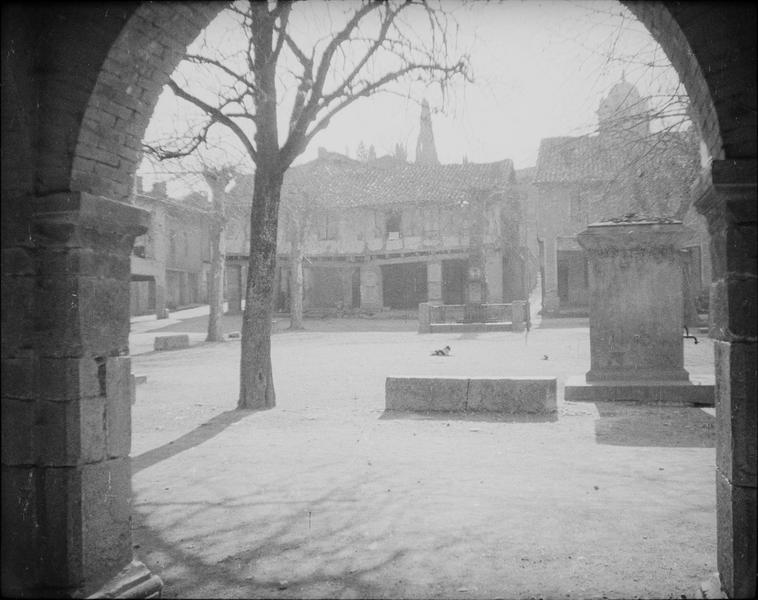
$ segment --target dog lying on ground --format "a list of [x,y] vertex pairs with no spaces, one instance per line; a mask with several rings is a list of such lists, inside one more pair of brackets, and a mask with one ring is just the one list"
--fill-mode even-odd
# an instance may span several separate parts
[[450,354],[451,347],[448,345],[444,347],[444,348],[436,350],[431,353],[432,356],[449,356]]

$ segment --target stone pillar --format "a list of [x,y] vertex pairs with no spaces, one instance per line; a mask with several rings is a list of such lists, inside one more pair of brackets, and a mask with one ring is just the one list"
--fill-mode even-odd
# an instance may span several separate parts
[[521,301],[514,301],[511,303],[512,319],[512,331],[517,332],[524,331],[526,318],[525,302]]
[[557,273],[557,248],[556,237],[545,239],[544,250],[544,280],[542,283],[544,290],[544,294],[542,308],[544,315],[554,315],[559,313],[560,303],[558,294]]
[[382,282],[382,276],[381,269],[378,265],[370,264],[360,266],[361,290],[361,308],[367,310],[376,311],[380,311],[383,305]]
[[756,493],[756,464],[758,460],[755,437],[758,433],[758,327],[758,300],[756,290],[758,278],[758,236],[756,200],[756,160],[722,161],[713,161],[711,175],[700,181],[696,190],[698,211],[707,218],[710,234],[712,273],[713,278],[710,295],[710,335],[715,341],[716,381],[716,410],[717,562],[722,588],[730,598],[751,598],[756,596],[756,507],[758,500]]
[[102,587],[117,588],[125,595],[136,585],[145,585],[146,594],[160,592],[161,582],[133,557],[130,518],[131,373],[128,353],[130,254],[135,236],[145,232],[149,217],[142,209],[82,193],[61,193],[23,202],[21,218],[10,214],[9,220],[26,224],[25,238],[3,239],[2,434],[2,509],[3,595],[82,597],[98,592]]
[[430,323],[431,324],[431,303],[419,303],[418,324],[418,333],[431,333]]
[[427,292],[428,302],[432,304],[440,305],[443,303],[442,280],[442,264],[441,260],[427,262]]
[[578,242],[587,251],[590,264],[590,334],[591,368],[586,377],[586,381],[631,381],[650,380],[667,381],[688,380],[688,372],[684,369],[682,273],[679,248],[691,232],[679,222],[669,223],[652,220],[643,222],[608,222],[592,224],[578,236]]
[[165,271],[164,269],[163,275],[155,278],[155,310],[157,319],[165,319],[169,316],[166,304],[166,294]]
[[491,303],[500,303],[504,302],[503,262],[503,253],[498,250],[488,250],[485,255],[485,264],[486,298],[486,302]]

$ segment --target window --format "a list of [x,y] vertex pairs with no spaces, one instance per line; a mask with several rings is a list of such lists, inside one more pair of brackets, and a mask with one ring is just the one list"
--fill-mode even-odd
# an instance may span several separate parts
[[323,241],[328,240],[336,240],[338,232],[338,223],[337,216],[328,212],[322,212],[318,218],[318,239]]
[[393,210],[387,215],[386,222],[386,229],[389,239],[396,239],[400,236],[402,218],[400,210]]
[[176,233],[174,230],[170,230],[169,232],[170,258],[172,261],[176,261]]

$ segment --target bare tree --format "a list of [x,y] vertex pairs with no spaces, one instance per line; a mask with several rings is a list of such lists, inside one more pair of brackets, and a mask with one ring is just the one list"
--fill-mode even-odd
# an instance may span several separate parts
[[224,234],[227,220],[226,209],[226,195],[228,187],[234,180],[234,171],[228,168],[208,168],[204,169],[202,174],[211,191],[213,208],[211,220],[211,264],[208,290],[209,312],[209,317],[206,341],[223,342],[222,322],[224,291],[225,259],[226,255]]
[[228,218],[227,197],[229,189],[237,179],[242,177],[240,157],[233,161],[235,154],[227,149],[223,153],[224,164],[218,164],[218,148],[209,148],[207,144],[200,146],[190,157],[177,156],[146,140],[142,145],[147,160],[162,162],[163,173],[170,173],[187,187],[196,187],[199,180],[203,181],[211,192],[211,202],[208,207],[211,251],[211,259],[208,286],[209,317],[206,341],[223,341],[222,321],[224,294],[225,266],[225,239],[224,234]]
[[[191,137],[175,147],[164,146],[161,150],[176,155],[192,154],[207,138],[212,128],[222,126],[234,135],[256,167],[250,219],[250,252],[242,330],[239,408],[257,409],[275,406],[270,349],[270,342],[279,204],[283,174],[311,141],[338,114],[359,99],[384,91],[398,82],[420,80],[445,84],[457,76],[468,77],[468,62],[465,57],[449,58],[451,43],[447,13],[430,2],[376,1],[326,3],[298,3],[270,0],[266,2],[238,2],[227,9],[240,30],[242,42],[238,52],[227,52],[200,44],[198,51],[189,51],[167,85],[175,95],[199,110],[200,117]],[[201,72],[215,84],[211,90],[193,83],[191,73]],[[280,110],[289,115],[280,133]]]

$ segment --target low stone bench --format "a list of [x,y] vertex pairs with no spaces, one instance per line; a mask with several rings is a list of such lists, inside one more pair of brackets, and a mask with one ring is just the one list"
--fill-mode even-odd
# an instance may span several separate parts
[[177,335],[162,336],[154,338],[154,350],[158,351],[188,348],[189,346],[189,338],[188,334],[179,334]]
[[555,377],[509,377],[505,378],[429,377],[387,377],[385,385],[385,410],[408,411],[466,411],[493,412],[513,414],[546,414],[556,412],[557,408],[556,399],[557,381]]

